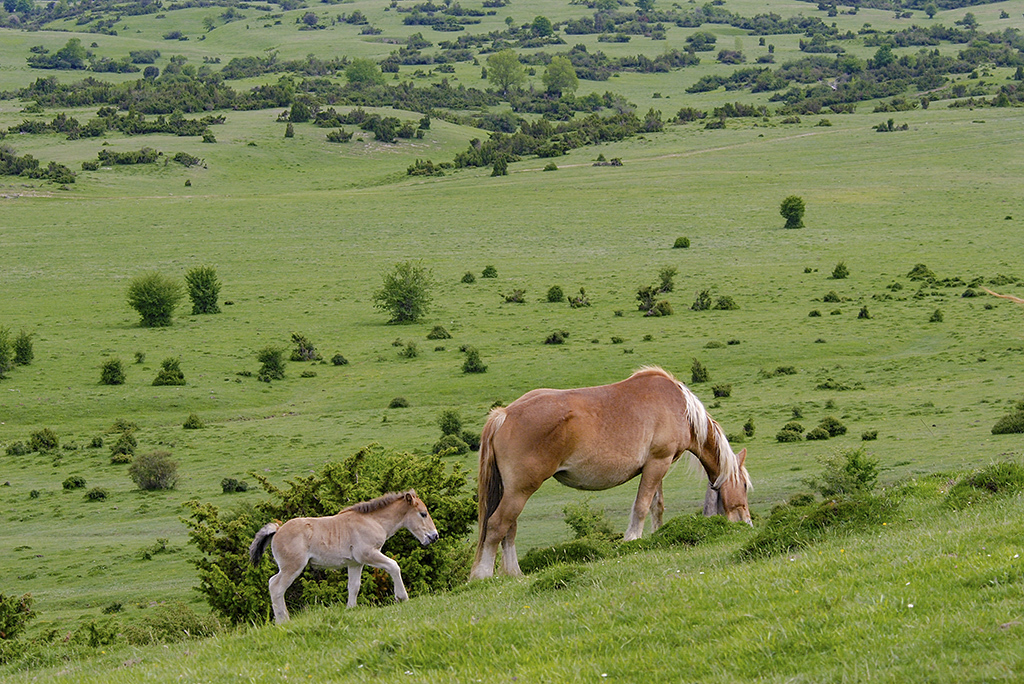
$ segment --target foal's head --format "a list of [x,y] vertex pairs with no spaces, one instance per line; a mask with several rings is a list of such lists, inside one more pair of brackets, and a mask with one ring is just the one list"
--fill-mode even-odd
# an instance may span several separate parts
[[425,505],[413,489],[404,494],[403,499],[408,508],[401,525],[407,529],[425,546],[437,540],[439,536],[437,529]]
[[725,516],[731,522],[744,522],[751,525],[751,518],[748,505],[747,493],[749,486],[749,477],[744,466],[746,454],[745,448],[735,455],[739,465],[733,476],[727,477],[718,484],[712,484],[711,488],[716,496],[715,513]]

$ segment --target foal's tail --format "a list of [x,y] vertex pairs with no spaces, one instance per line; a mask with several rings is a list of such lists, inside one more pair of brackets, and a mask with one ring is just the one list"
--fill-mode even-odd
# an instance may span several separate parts
[[496,406],[490,413],[483,430],[480,443],[478,482],[478,519],[479,533],[478,556],[482,548],[486,533],[487,521],[495,511],[501,500],[503,493],[503,485],[500,473],[497,466],[493,445],[493,437],[505,420],[506,416],[505,409]]
[[272,522],[266,525],[258,531],[249,549],[249,559],[253,566],[257,565],[261,559],[265,551],[267,544],[271,541],[273,536],[279,530],[279,524]]

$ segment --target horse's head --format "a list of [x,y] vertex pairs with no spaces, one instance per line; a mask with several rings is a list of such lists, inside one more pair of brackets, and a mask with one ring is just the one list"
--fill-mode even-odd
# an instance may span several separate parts
[[730,522],[744,522],[748,524],[752,524],[748,505],[747,492],[749,485],[749,477],[744,466],[746,452],[745,448],[736,455],[738,463],[737,471],[732,476],[724,478],[720,483],[709,482],[704,505],[704,513],[709,516],[717,514],[725,516]]
[[425,505],[414,490],[409,490],[405,495],[405,501],[408,506],[408,510],[403,519],[402,526],[406,527],[425,547],[439,538],[439,533]]

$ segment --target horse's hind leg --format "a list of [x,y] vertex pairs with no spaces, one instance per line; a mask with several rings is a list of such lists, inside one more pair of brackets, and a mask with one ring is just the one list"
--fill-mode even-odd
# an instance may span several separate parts
[[300,574],[304,568],[304,564],[300,565],[292,563],[280,563],[279,572],[269,579],[269,589],[276,624],[287,622],[290,618],[285,602],[284,597],[286,591]]
[[511,576],[520,576],[523,574],[519,566],[515,544],[515,540],[517,529],[517,520],[514,519],[501,543],[502,551],[502,566],[505,573]]
[[536,488],[526,493],[517,493],[506,490],[498,507],[488,520],[480,561],[477,566],[478,573],[471,578],[474,579],[488,577],[492,574],[499,544],[503,547],[502,566],[506,574],[513,576],[521,576],[514,542],[517,528],[517,518],[522,511],[528,498]]
[[663,486],[663,481],[659,482],[650,507],[650,511],[652,524],[652,532],[657,531],[663,524],[664,503]]
[[361,574],[363,565],[347,565],[347,589],[348,593],[347,604],[348,609],[356,606],[361,583]]

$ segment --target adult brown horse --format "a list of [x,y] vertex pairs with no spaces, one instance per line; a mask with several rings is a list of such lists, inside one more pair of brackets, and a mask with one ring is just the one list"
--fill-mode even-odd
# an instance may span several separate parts
[[502,567],[508,575],[521,575],[515,547],[517,519],[528,499],[549,476],[570,487],[586,490],[605,490],[642,476],[624,539],[640,538],[647,512],[651,512],[653,529],[660,527],[664,508],[662,482],[671,465],[687,450],[696,455],[710,480],[705,511],[722,513],[731,521],[751,522],[746,495],[751,482],[744,466],[746,449],[735,455],[718,423],[711,419],[697,397],[671,374],[657,367],[644,367],[625,380],[609,385],[566,390],[538,389],[529,392],[508,406],[492,409],[482,433],[479,460],[479,542],[470,579],[492,576],[499,543],[502,548]]

